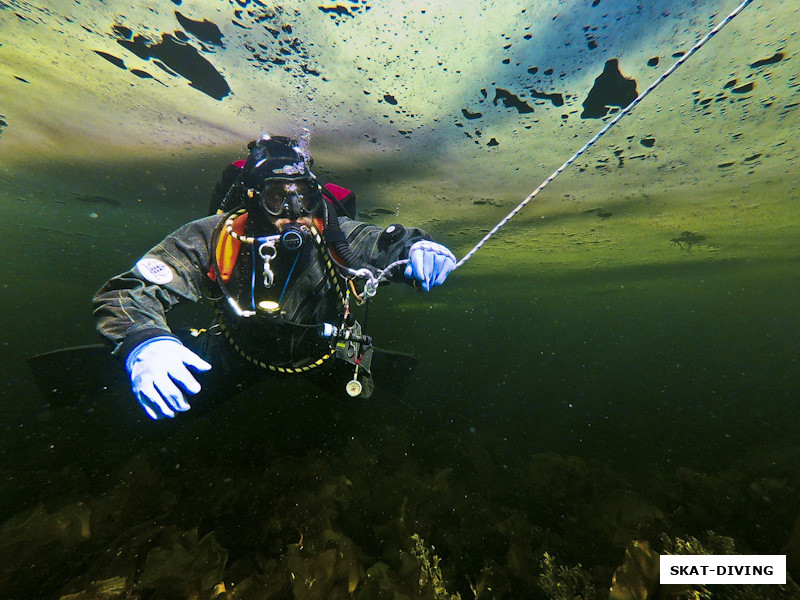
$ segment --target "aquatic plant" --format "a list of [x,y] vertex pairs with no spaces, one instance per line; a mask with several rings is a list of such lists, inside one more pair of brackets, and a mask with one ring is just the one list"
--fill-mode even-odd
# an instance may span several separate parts
[[128,590],[128,583],[126,578],[117,576],[104,580],[94,582],[83,591],[78,593],[61,596],[60,600],[124,600],[129,597]]
[[419,563],[420,567],[420,575],[419,584],[421,589],[429,585],[433,588],[434,596],[437,600],[462,600],[459,593],[452,594],[447,591],[440,567],[440,558],[436,555],[432,553],[433,547],[429,549],[425,544],[423,539],[417,534],[413,534],[411,538],[414,542],[413,554]]
[[600,597],[597,589],[592,585],[589,575],[580,564],[570,567],[557,564],[555,558],[545,551],[540,561],[542,571],[539,577],[538,585],[551,600],[594,600]]
[[702,542],[696,538],[688,535],[683,538],[679,537],[671,538],[664,532],[661,536],[661,542],[663,553],[669,554],[686,555],[697,555],[720,554],[731,555],[736,554],[734,540],[730,537],[718,535],[711,531],[707,531],[704,536]]
[[615,571],[612,580],[612,584],[609,594],[609,600],[644,600],[654,597],[659,589],[659,580],[660,562],[659,555],[650,549],[649,541],[632,540],[625,551],[623,563]]

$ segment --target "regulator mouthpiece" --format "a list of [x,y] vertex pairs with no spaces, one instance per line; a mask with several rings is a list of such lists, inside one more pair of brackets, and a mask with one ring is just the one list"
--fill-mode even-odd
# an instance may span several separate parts
[[295,223],[291,223],[284,228],[281,234],[281,241],[285,249],[292,251],[297,251],[302,247],[308,234],[307,229]]

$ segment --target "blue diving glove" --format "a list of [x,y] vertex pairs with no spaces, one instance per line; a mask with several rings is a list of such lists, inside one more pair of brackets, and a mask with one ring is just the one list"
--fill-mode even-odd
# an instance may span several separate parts
[[425,240],[414,243],[409,250],[409,262],[404,272],[406,278],[414,278],[420,282],[423,290],[428,292],[433,287],[442,284],[450,272],[455,268],[456,262],[455,257],[449,249],[442,245],[431,241]]
[[187,367],[199,372],[211,370],[211,365],[184,346],[177,339],[170,337],[154,337],[141,343],[130,352],[126,360],[126,368],[130,375],[132,390],[137,400],[151,419],[171,418],[175,416],[175,412],[182,412],[190,409],[183,392],[194,394],[200,391],[201,387]]

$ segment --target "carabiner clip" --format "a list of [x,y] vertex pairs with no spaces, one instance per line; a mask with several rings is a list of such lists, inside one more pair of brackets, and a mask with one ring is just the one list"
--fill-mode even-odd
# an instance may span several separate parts
[[271,268],[270,262],[276,256],[277,252],[275,245],[278,236],[272,236],[258,247],[258,252],[263,261],[263,279],[265,287],[271,287],[274,281],[274,274]]

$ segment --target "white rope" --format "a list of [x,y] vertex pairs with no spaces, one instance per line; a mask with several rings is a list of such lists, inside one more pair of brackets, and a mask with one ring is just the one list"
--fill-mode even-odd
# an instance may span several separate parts
[[711,30],[646,89],[627,106],[623,109],[582,147],[548,177],[490,231],[461,259],[457,263],[455,268],[459,267],[472,257],[492,236],[518,213],[550,183],[593,145],[625,116],[631,112],[637,105],[681,65],[700,49],[707,42],[744,9],[753,0],[743,0],[730,14]]

